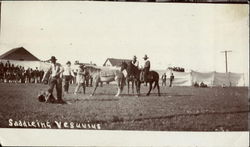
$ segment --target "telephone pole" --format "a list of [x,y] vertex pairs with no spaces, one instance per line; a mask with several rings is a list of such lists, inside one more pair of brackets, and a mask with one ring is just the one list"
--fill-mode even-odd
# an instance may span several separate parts
[[1,32],[1,13],[2,9],[1,11],[1,5],[2,5],[0,0],[0,34]]
[[224,50],[226,51],[222,51],[220,52],[225,54],[225,61],[226,69],[226,73],[228,73],[228,68],[227,57],[227,53],[232,52],[231,50]]

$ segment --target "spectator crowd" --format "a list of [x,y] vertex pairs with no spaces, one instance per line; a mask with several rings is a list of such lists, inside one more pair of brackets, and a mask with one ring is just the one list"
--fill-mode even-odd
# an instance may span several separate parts
[[44,71],[42,70],[38,70],[37,66],[36,69],[28,68],[26,69],[22,66],[20,66],[12,64],[8,61],[4,64],[3,62],[0,62],[0,82],[9,83],[40,83],[43,77],[44,73]]
[[169,67],[168,69],[178,72],[185,72],[185,69],[180,67]]

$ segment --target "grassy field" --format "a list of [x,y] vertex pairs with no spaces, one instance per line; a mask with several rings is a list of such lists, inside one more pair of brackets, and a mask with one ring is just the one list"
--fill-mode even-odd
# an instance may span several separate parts
[[182,87],[161,87],[162,97],[156,96],[156,90],[152,91],[152,95],[148,97],[144,95],[147,91],[148,87],[142,86],[142,90],[143,96],[138,98],[132,95],[128,95],[126,87],[121,98],[114,97],[117,88],[113,85],[105,85],[97,89],[95,97],[89,97],[92,87],[87,87],[86,94],[82,94],[74,95],[72,92],[76,85],[71,85],[69,94],[64,95],[64,98],[69,104],[63,104],[65,105],[44,103],[38,102],[37,95],[41,90],[46,90],[48,86],[41,84],[12,84],[0,83],[0,127],[3,128],[15,127],[9,125],[9,119],[29,122],[34,121],[42,122],[47,121],[51,123],[52,128],[57,128],[54,121],[100,124],[101,129],[110,130],[158,130],[181,131],[244,131],[248,130],[248,88],[204,88]]

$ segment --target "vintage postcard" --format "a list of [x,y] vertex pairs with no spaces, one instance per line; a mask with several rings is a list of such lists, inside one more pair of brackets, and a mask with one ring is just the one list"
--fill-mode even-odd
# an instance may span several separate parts
[[[197,145],[191,142],[184,144],[179,144],[178,138],[183,132],[186,138],[199,138],[206,139],[206,135],[217,138],[222,131],[221,141],[227,145],[238,146],[247,144],[248,128],[249,99],[248,95],[249,77],[249,5],[239,0],[238,4],[186,3],[106,2],[86,1],[20,1],[1,1],[0,67],[0,125],[1,131],[9,135],[16,131],[15,138],[24,137],[16,134],[27,132],[25,134],[33,133],[48,136],[54,133],[58,133],[72,139],[89,136],[97,133],[98,139],[106,137],[111,140],[115,136],[121,140],[108,144],[104,141],[96,141],[92,136],[93,144],[86,143],[85,145],[167,145],[156,142],[141,144],[131,144],[121,139],[125,137],[129,139],[136,138],[136,134],[142,138],[153,138],[161,134],[160,140],[164,142],[165,137],[171,138],[171,134],[176,136],[174,145],[172,140],[174,146]],[[0,132],[1,144],[18,145],[5,140],[5,135]],[[242,138],[230,144],[224,140],[232,141],[228,134]],[[80,145],[73,141],[72,145]],[[67,142],[63,138],[61,142]]]

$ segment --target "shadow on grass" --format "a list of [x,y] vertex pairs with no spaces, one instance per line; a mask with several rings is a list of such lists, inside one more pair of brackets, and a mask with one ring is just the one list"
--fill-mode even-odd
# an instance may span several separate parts
[[79,101],[117,101],[120,99],[118,98],[87,98],[83,99],[79,99]]
[[[158,93],[151,93],[149,94],[151,95],[147,96],[146,93],[142,93],[141,92],[140,97],[151,97],[151,96],[158,97],[174,97],[172,96],[181,97],[187,97],[188,96],[189,97],[194,95],[187,94],[185,95],[184,93],[184,95],[172,93],[160,93],[160,96],[158,96]],[[136,96],[136,94],[132,95],[134,94],[121,94],[124,96]]]
[[[174,93],[161,93],[161,96],[176,96],[181,97],[192,96],[194,95],[188,94],[185,95],[184,93],[183,95]],[[156,94],[155,93],[155,95],[156,95]]]

